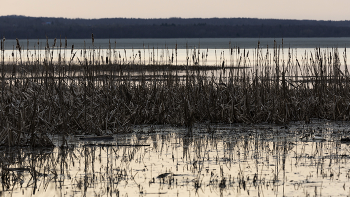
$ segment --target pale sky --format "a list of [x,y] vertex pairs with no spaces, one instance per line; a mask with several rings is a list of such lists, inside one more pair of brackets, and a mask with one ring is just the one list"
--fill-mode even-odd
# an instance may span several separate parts
[[290,19],[334,20],[350,20],[350,0],[171,0],[76,0],[61,0],[57,1],[49,0],[2,0],[0,4],[1,10],[1,15],[19,15],[41,17],[87,18],[113,18],[117,17],[134,18],[167,18],[171,17],[192,18],[202,18],[221,17],[231,18],[236,17],[259,18]]

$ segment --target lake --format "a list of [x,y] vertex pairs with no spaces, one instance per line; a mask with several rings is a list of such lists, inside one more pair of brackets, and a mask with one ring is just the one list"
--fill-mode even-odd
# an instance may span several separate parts
[[[93,53],[95,56],[94,60],[105,61],[105,57],[109,57],[109,61],[122,64],[178,64],[183,65],[187,64],[212,65],[221,65],[224,60],[227,65],[234,65],[233,60],[244,54],[250,59],[253,65],[257,52],[266,56],[268,49],[272,54],[274,46],[280,50],[280,60],[287,60],[290,54],[294,59],[308,59],[311,53],[314,53],[316,48],[320,48],[321,52],[326,54],[332,52],[336,47],[340,54],[347,53],[346,60],[349,52],[344,49],[350,45],[350,38],[283,38],[283,43],[281,38],[193,38],[189,39],[181,38],[176,39],[95,39],[93,45],[91,39],[68,39],[66,43],[64,39],[54,41],[54,39],[40,39],[18,40],[21,47],[21,55],[16,47],[17,43],[16,40],[6,40],[4,57],[5,61],[9,63],[38,60],[42,62],[44,58],[56,61],[59,55],[67,61],[75,54],[74,62],[77,63],[84,58],[90,59]],[[48,42],[49,54],[45,50]],[[257,51],[259,41],[259,51]],[[343,64],[343,57],[341,63]]]
[[[132,39],[110,40],[95,40],[94,46],[83,40],[68,40],[67,47],[49,41],[49,48],[45,49],[45,40],[28,40],[28,51],[25,43],[19,42],[20,49],[15,50],[16,41],[6,40],[4,57],[8,71],[4,77],[1,109],[7,118],[2,119],[6,129],[0,130],[0,156],[1,174],[0,197],[9,196],[208,196],[346,196],[350,194],[349,145],[349,131],[348,88],[347,53],[346,47],[350,38],[302,38],[287,39],[279,39],[261,39],[258,47],[258,39]],[[30,148],[26,146],[9,147],[11,143],[40,144],[47,134],[56,146],[49,148]],[[85,134],[96,134],[111,135],[113,139],[86,138]],[[177,65],[187,65],[181,67],[183,84],[178,83]],[[65,146],[62,146],[62,132],[67,132]],[[331,121],[315,119],[317,117],[343,121]],[[202,68],[212,65],[213,73]],[[304,76],[311,78],[305,81],[299,81]],[[225,68],[231,69],[236,72],[225,72]],[[228,124],[233,122],[240,122],[243,124]],[[62,62],[58,63],[59,56]]]
[[[178,45],[178,49],[186,49],[186,43],[188,48],[213,49],[225,49],[229,48],[231,42],[231,47],[237,46],[248,49],[253,49],[257,47],[259,40],[260,42],[261,48],[265,48],[269,45],[271,49],[274,44],[274,39],[278,45],[282,45],[282,38],[179,38],[173,39],[94,39],[94,44],[96,48],[107,49],[111,46],[111,48],[122,49],[135,49],[152,48],[154,47],[174,49],[176,44]],[[350,46],[350,38],[346,37],[342,38],[283,38],[284,48],[330,48],[334,47],[343,48]],[[27,40],[18,40],[23,50],[27,49],[31,50],[35,48],[38,49],[38,40],[39,42],[39,48],[44,49],[46,44],[46,39],[31,39]],[[76,49],[83,49],[85,41],[85,48],[93,48],[91,39],[67,39],[67,47],[70,48],[73,44]],[[5,40],[5,50],[12,50],[15,45],[16,47],[16,40]],[[51,47],[54,43],[54,39],[48,39],[49,44]],[[56,47],[60,46],[60,40],[56,39]],[[61,39],[62,47],[63,49],[65,45],[65,40]]]
[[349,137],[349,123],[312,120],[313,124],[306,125],[302,122],[297,122],[284,126],[262,124],[252,125],[235,124],[227,125],[216,124],[206,125],[194,125],[192,136],[187,135],[187,128],[153,125],[131,126],[131,133],[114,135],[114,140],[104,141],[86,141],[79,138],[82,136],[68,136],[68,147],[60,149],[60,136],[53,136],[56,147],[51,149],[31,149],[19,147],[15,148],[0,147],[2,182],[0,196],[160,196],[298,196],[347,196],[350,192],[349,180],[350,176],[350,171],[347,165],[350,161],[349,142],[343,142],[342,138]]

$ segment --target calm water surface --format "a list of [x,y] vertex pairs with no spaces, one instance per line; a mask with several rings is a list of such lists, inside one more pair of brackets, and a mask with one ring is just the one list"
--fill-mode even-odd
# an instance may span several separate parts
[[300,122],[291,124],[286,127],[266,125],[247,126],[241,125],[198,125],[194,127],[193,136],[187,135],[187,129],[162,126],[142,126],[132,127],[132,134],[122,134],[114,135],[114,140],[108,141],[81,141],[78,136],[70,136],[68,141],[69,147],[63,149],[59,148],[59,138],[54,138],[57,146],[52,149],[0,148],[1,164],[1,188],[0,196],[111,196],[233,196],[348,196],[350,192],[350,169],[348,165],[350,161],[350,148],[348,143],[343,143],[340,139],[349,136],[349,123],[335,122],[313,121],[316,122],[307,126]]
[[[5,61],[9,63],[14,62],[28,62],[38,60],[43,63],[44,58],[56,61],[60,54],[63,59],[68,62],[74,55],[73,62],[78,63],[84,59],[104,62],[106,57],[109,57],[109,61],[122,64],[178,64],[182,65],[186,64],[213,65],[221,65],[224,60],[227,65],[236,66],[235,62],[244,54],[253,65],[257,55],[258,42],[261,55],[266,55],[268,51],[273,55],[273,47],[276,46],[279,50],[281,60],[287,61],[291,55],[294,60],[310,59],[311,53],[314,53],[316,48],[320,48],[323,54],[333,53],[333,49],[337,48],[340,55],[347,54],[345,61],[349,55],[345,48],[350,45],[350,38],[249,38],[193,38],[189,39],[181,38],[176,39],[96,39],[92,45],[92,39],[69,39],[66,46],[65,40],[56,40],[56,44],[53,39],[49,39],[48,44],[50,49],[48,53],[45,49],[47,45],[46,39],[42,39],[18,40],[21,47],[21,54],[16,47],[16,40],[5,40]],[[341,56],[341,63],[344,64],[344,58]]]
[[[251,49],[257,48],[258,43],[260,40],[260,47],[265,49],[268,45],[272,49],[275,40],[277,44],[282,46],[282,38],[176,38],[172,39],[94,39],[94,47],[104,49],[114,48],[119,49],[128,49],[158,48],[167,48],[174,49],[176,44],[177,44],[178,49],[186,49],[186,44],[188,48],[213,49],[225,49],[230,47],[238,46],[242,48]],[[346,37],[341,38],[283,38],[283,42],[284,48],[330,48],[334,47],[343,48],[350,46],[350,38]],[[30,50],[39,48],[44,49],[46,45],[46,39],[32,39],[26,40],[18,40],[23,50],[30,49]],[[67,39],[67,47],[70,48],[73,44],[75,49],[93,48],[92,41],[91,39]],[[5,40],[5,50],[12,50],[16,45],[16,40]],[[65,46],[65,40],[56,39],[56,48],[59,48],[61,43],[63,49]],[[50,48],[54,43],[54,39],[48,39]]]

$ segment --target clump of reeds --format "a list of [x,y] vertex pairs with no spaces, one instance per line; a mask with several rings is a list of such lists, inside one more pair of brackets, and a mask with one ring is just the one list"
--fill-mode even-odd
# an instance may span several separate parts
[[[94,58],[95,48],[91,50],[92,61],[84,54],[83,60],[78,64],[74,63],[76,51],[73,44],[71,50],[71,57],[69,62],[61,61],[56,65],[52,60],[53,53],[47,43],[46,48],[46,56],[42,65],[39,61],[26,63],[25,68],[21,62],[17,64],[28,72],[21,72],[20,77],[6,78],[6,73],[11,70],[16,77],[19,71],[11,69],[6,71],[4,61],[2,62],[1,115],[1,127],[6,129],[0,134],[8,137],[10,146],[18,143],[25,135],[40,136],[44,133],[61,133],[98,134],[111,133],[121,130],[120,128],[135,124],[158,124],[185,125],[191,127],[193,123],[255,123],[264,122],[285,124],[291,121],[301,120],[307,122],[314,118],[319,118],[337,120],[350,120],[349,99],[347,95],[349,90],[349,73],[340,70],[340,59],[337,49],[323,53],[318,49],[311,58],[301,61],[293,60],[291,56],[285,61],[280,59],[280,54],[284,50],[275,44],[273,50],[273,60],[269,58],[270,54],[262,54],[259,43],[256,52],[256,65],[252,66],[248,51],[236,49],[236,60],[232,60],[234,55],[231,49],[230,63],[214,67],[204,66],[199,65],[199,52],[194,51],[192,60],[195,65],[191,66],[187,44],[187,60],[186,65],[157,65],[160,63],[154,60],[154,49],[152,53],[154,65],[142,65],[141,50],[138,54],[140,60],[137,65],[119,63],[115,64],[111,59],[96,63]],[[207,73],[208,68],[217,70],[217,75]],[[238,69],[232,69],[227,64],[235,64]],[[180,76],[176,71],[185,71],[186,75]],[[223,52],[219,60],[225,62]],[[249,72],[245,67],[254,67]],[[21,137],[12,140],[13,135]],[[65,39],[65,48],[67,48],[67,39]],[[141,70],[141,75],[134,75]],[[95,37],[92,33],[92,44]],[[146,74],[149,70],[154,74]],[[20,52],[19,41],[17,46]]]

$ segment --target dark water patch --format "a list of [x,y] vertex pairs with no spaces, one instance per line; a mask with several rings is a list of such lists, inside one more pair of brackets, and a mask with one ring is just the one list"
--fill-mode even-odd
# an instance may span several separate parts
[[114,140],[113,136],[90,136],[86,137],[82,137],[78,138],[81,140],[94,141],[103,141]]

